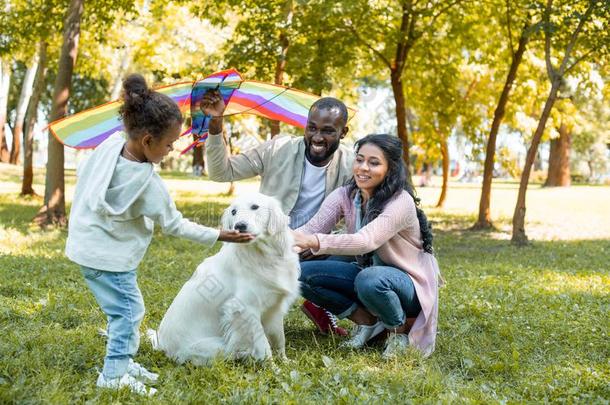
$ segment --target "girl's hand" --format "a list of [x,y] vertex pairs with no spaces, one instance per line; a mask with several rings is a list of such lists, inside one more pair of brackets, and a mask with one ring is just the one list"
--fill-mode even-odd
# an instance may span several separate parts
[[298,231],[291,231],[294,239],[294,244],[293,249],[296,253],[300,253],[306,250],[310,249],[315,250],[319,249],[319,241],[315,235],[306,234]]
[[218,240],[223,242],[240,243],[246,243],[251,241],[255,239],[255,236],[249,233],[241,233],[236,230],[221,230]]
[[214,117],[222,117],[223,113],[225,109],[225,104],[223,98],[218,90],[208,90],[204,95],[201,101],[200,106],[201,111],[206,115]]

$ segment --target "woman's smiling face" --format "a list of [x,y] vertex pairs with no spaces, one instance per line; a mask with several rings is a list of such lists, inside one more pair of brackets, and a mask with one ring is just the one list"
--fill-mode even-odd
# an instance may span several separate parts
[[389,168],[388,162],[381,149],[373,144],[368,143],[361,146],[357,153],[356,157],[353,164],[353,173],[356,184],[360,190],[364,191],[368,196],[372,196],[375,190],[384,180]]

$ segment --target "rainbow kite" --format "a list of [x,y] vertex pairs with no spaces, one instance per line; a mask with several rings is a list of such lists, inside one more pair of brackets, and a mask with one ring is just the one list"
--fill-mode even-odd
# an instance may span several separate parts
[[[155,89],[173,99],[185,115],[191,114],[192,125],[184,134],[193,133],[197,138],[182,154],[204,142],[208,134],[208,127],[211,117],[204,115],[200,108],[201,99],[208,90],[216,90],[220,92],[226,106],[223,116],[242,114],[252,114],[298,127],[305,127],[310,106],[321,97],[312,94],[283,86],[242,79],[241,75],[234,68],[216,73],[196,82],[183,82]],[[79,149],[94,148],[113,133],[124,128],[118,113],[122,101],[116,100],[56,121],[50,124],[49,128],[59,142],[67,146]],[[351,117],[355,110],[349,108]]]
[[[125,129],[121,120],[120,120],[118,111],[122,103],[119,99],[93,108],[89,109],[53,122],[48,127],[58,141],[67,146],[78,149],[87,149],[96,147],[113,133]],[[155,89],[155,90],[172,98],[178,105],[182,113],[186,114],[190,112],[190,94],[193,84],[192,82],[185,82],[163,87]]]

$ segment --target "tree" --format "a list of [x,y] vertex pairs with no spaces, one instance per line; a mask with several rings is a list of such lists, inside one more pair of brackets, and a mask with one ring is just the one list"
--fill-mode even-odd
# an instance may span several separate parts
[[547,178],[544,184],[545,187],[563,187],[570,186],[571,182],[570,173],[570,154],[572,139],[572,128],[568,126],[565,122],[562,122],[557,130],[560,136],[550,140],[550,150],[548,172]]
[[[62,44],[57,69],[52,99],[51,111],[49,121],[54,121],[66,115],[70,109],[68,103],[72,89],[72,83],[79,77],[73,78],[81,33],[81,22],[85,22],[95,42],[102,42],[106,30],[114,21],[119,12],[133,8],[133,0],[95,1],[88,2],[88,13],[84,14],[84,0],[71,0],[65,15]],[[35,218],[35,222],[42,226],[53,224],[62,226],[66,224],[65,201],[64,166],[64,154],[63,145],[56,140],[49,131],[48,138],[48,153],[44,204]],[[91,84],[86,80],[82,80],[86,84]],[[77,98],[74,102],[82,101]],[[88,100],[84,100],[85,107]]]
[[[107,61],[112,68],[104,72],[110,82],[120,89],[120,84],[113,79],[123,80],[122,74],[130,70],[143,73],[154,86],[161,84],[172,84],[178,81],[199,79],[223,66],[224,61],[219,51],[233,31],[234,23],[229,23],[228,27],[216,30],[209,21],[194,14],[199,9],[191,11],[186,2],[164,2],[152,1],[149,8],[141,4],[133,11],[116,16],[118,21],[109,28],[105,46],[96,48],[95,55]],[[120,51],[120,58],[113,57],[116,50]],[[127,63],[128,67],[121,68],[121,63]]]
[[9,162],[10,158],[10,155],[6,141],[5,132],[5,127],[7,120],[7,112],[11,73],[10,72],[10,61],[6,59],[0,59],[0,162]]
[[[284,74],[286,69],[287,59],[287,55],[290,44],[288,30],[288,28],[292,22],[292,19],[294,11],[294,5],[292,0],[286,0],[284,3],[282,19],[283,19],[283,23],[279,28],[278,41],[280,45],[280,50],[277,58],[274,79],[274,84],[284,85]],[[270,121],[270,134],[272,138],[280,133],[280,125],[279,121]]]
[[[229,66],[234,66],[239,70],[246,73],[254,67],[258,80],[268,80],[280,85],[285,84],[285,78],[289,57],[288,53],[295,36],[295,32],[292,28],[293,19],[295,14],[295,5],[293,0],[239,1],[230,0],[223,4],[211,4],[206,10],[216,16],[215,21],[223,25],[228,23],[226,16],[221,16],[222,10],[230,9],[234,13],[239,13],[242,17],[237,24],[226,55]],[[269,121],[270,136],[272,137],[280,133],[280,123],[276,121]]]
[[38,68],[33,86],[33,93],[28,106],[25,117],[24,146],[23,177],[21,195],[34,195],[36,194],[33,188],[33,142],[34,128],[36,121],[40,99],[44,90],[47,66],[47,50],[48,44],[42,40],[39,44]]
[[10,155],[10,164],[18,164],[20,159],[21,147],[21,140],[23,133],[24,121],[27,109],[33,89],[34,80],[38,67],[38,55],[35,55],[27,67],[25,77],[23,81],[22,88],[16,111],[16,115],[13,128],[13,137]]
[[[600,175],[606,172],[610,164],[607,157],[607,145],[610,141],[610,106],[607,93],[609,87],[607,81],[604,83],[601,78],[587,81],[590,85],[578,92],[575,101],[582,118],[574,131],[572,168],[578,174],[582,174],[590,183],[598,180]],[[590,76],[597,76],[598,72],[594,70]],[[582,170],[579,166],[584,166],[587,170]]]
[[[36,44],[43,38],[48,42],[54,42],[65,7],[62,0],[12,0],[4,11],[0,13],[0,22],[3,28],[3,33],[0,37],[0,54],[3,60],[12,64],[16,67],[15,72],[19,71],[22,63],[27,67],[24,80],[19,81],[19,75],[15,75],[14,83],[11,90],[11,94],[20,94],[18,100],[13,97],[10,104],[11,109],[15,108],[15,120],[13,124],[13,141],[9,159],[11,163],[17,163],[20,158],[21,143],[25,116],[32,89],[36,68],[37,49],[31,44]],[[0,108],[3,112],[6,108]],[[20,84],[21,88],[16,87]]]
[[[197,175],[205,175],[205,148],[206,144],[202,143],[200,146],[193,148],[193,154],[192,163],[193,173]],[[199,138],[195,135],[193,135],[193,141],[195,141]]]
[[10,84],[10,70],[7,66],[9,60],[8,55],[11,42],[11,32],[8,28],[11,20],[9,13],[10,9],[9,3],[5,3],[5,7],[0,9],[0,26],[2,26],[2,33],[0,36],[0,162],[9,162],[9,154],[4,131],[7,117],[8,95]]
[[550,148],[547,177],[543,187],[566,187],[571,185],[570,159],[572,140],[579,114],[577,109],[569,98],[556,103],[554,111],[555,116],[552,122],[557,123],[554,131],[558,135],[550,138]]
[[[518,18],[521,14],[519,9],[525,6],[517,4],[511,8],[511,0],[506,1],[505,19],[506,23],[504,28],[507,30],[508,46],[511,58],[511,63],[507,73],[504,85],[496,106],[487,141],[483,175],[483,181],[479,206],[478,221],[474,224],[473,229],[487,229],[493,227],[490,211],[491,192],[497,137],[500,126],[504,117],[511,90],[513,88],[518,69],[520,65],[528,43],[530,39],[540,25],[540,21],[534,21],[530,12],[527,12],[525,16]],[[512,31],[513,19],[516,19],[518,24],[522,26],[516,49],[513,43],[513,35]]]
[[[64,28],[63,43],[60,56],[58,70],[53,93],[53,103],[51,112],[50,121],[56,120],[66,115],[73,71],[77,55],[81,19],[84,8],[84,0],[71,0],[67,14]],[[64,167],[64,153],[63,146],[49,131],[48,140],[48,157],[45,187],[45,194],[44,205],[37,214],[36,222],[43,226],[52,224],[65,225],[66,221],[65,202]]]
[[485,69],[484,60],[474,51],[481,48],[482,37],[488,39],[489,24],[479,23],[479,7],[469,8],[465,6],[459,10],[462,14],[459,19],[450,12],[438,18],[437,24],[444,27],[443,35],[422,37],[410,53],[410,69],[405,71],[403,79],[408,109],[412,113],[407,115],[408,121],[413,128],[409,131],[413,144],[423,148],[424,160],[428,163],[441,159],[442,181],[441,191],[436,206],[441,208],[447,199],[450,162],[448,141],[450,137],[467,136],[474,142],[478,141],[471,134],[481,123],[481,118],[489,103],[489,94],[495,88],[489,85],[489,69]]
[[404,0],[400,2],[386,1],[371,2],[367,1],[356,1],[343,4],[337,8],[343,22],[345,34],[353,36],[359,45],[371,55],[378,64],[379,72],[384,71],[389,77],[395,102],[397,126],[397,133],[403,144],[404,149],[403,158],[409,173],[410,180],[409,140],[407,128],[407,103],[405,99],[403,78],[411,50],[422,37],[440,35],[443,28],[438,22],[439,18],[460,3],[460,0],[419,2],[410,0]]
[[[223,68],[234,67],[247,77],[293,87],[320,95],[331,90],[335,96],[349,100],[355,93],[353,87],[341,85],[342,81],[352,80],[356,73],[354,67],[353,49],[344,33],[335,29],[337,22],[332,11],[336,4],[318,0],[307,2],[296,2],[292,0],[269,0],[245,1],[227,0],[225,1],[205,1],[195,8],[198,15],[208,17],[215,25],[223,27],[234,21],[238,21],[232,34],[223,51],[216,56],[222,61]],[[270,134],[274,135],[279,129],[279,123],[269,122]]]
[[[530,145],[527,152],[526,159],[520,182],[518,195],[512,222],[513,228],[511,242],[520,245],[526,244],[528,240],[525,231],[526,195],[527,187],[531,170],[546,124],[566,76],[582,61],[592,57],[607,52],[610,42],[610,35],[605,28],[610,21],[610,3],[595,1],[566,2],[554,9],[553,0],[547,0],[543,18],[544,24],[544,51],[546,68],[551,87]],[[563,53],[558,66],[554,66],[552,45],[563,47]]]

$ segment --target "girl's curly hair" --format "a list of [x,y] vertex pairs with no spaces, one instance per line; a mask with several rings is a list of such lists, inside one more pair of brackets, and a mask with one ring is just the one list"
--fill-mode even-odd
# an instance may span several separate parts
[[123,80],[123,91],[122,95],[123,103],[119,110],[119,114],[124,124],[128,134],[131,138],[136,139],[147,133],[151,135],[156,139],[161,137],[176,123],[181,124],[183,121],[183,117],[177,104],[169,97],[165,95],[154,91],[148,87],[144,77],[139,74],[132,74]]

